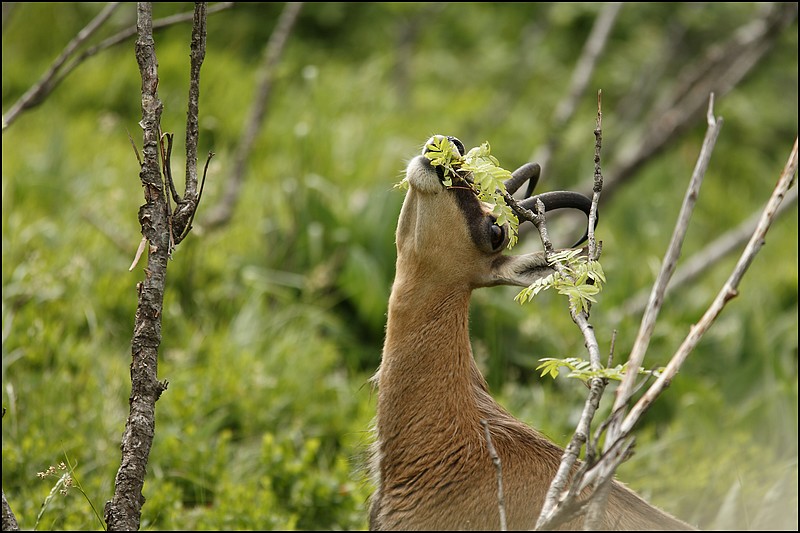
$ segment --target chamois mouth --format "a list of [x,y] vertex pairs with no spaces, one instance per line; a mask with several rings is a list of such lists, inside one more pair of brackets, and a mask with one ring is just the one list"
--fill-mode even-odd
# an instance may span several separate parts
[[435,170],[435,172],[438,177],[440,182],[444,183],[446,181],[444,168],[440,166],[433,167],[426,156],[430,151],[429,146],[433,143],[435,139],[444,137],[453,144],[462,158],[467,153],[464,144],[457,137],[448,135],[447,136],[441,135],[434,135],[426,141],[422,151],[422,156],[431,168]]

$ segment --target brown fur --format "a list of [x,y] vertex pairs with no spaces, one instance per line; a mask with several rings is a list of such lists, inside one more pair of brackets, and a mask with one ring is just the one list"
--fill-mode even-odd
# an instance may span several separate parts
[[[406,173],[410,186],[398,221],[396,275],[390,299],[382,363],[374,379],[379,389],[372,471],[377,489],[371,500],[370,529],[442,530],[462,529],[485,530],[500,528],[495,468],[488,452],[481,419],[489,421],[493,443],[501,460],[508,529],[534,529],[549,484],[558,467],[562,450],[533,429],[514,418],[490,397],[486,384],[473,359],[468,328],[469,301],[473,288],[503,284],[524,286],[551,272],[541,253],[512,256],[501,255],[504,245],[492,247],[490,214],[469,191],[444,188],[427,160],[421,155],[410,162]],[[603,529],[691,529],[688,525],[655,508],[618,482],[613,483],[603,524]],[[568,528],[580,527],[580,521],[563,525]]]

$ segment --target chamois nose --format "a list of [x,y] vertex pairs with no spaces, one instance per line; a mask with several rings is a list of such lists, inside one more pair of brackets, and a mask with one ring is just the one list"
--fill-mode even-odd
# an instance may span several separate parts
[[434,135],[426,142],[423,151],[423,156],[430,151],[428,147],[434,140],[440,138],[444,137],[448,139],[452,143],[455,145],[460,155],[463,156],[465,155],[465,148],[463,143],[456,137],[452,136]]

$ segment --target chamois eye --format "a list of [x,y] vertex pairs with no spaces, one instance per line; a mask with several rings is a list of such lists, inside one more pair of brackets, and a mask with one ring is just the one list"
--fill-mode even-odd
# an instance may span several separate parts
[[505,241],[505,228],[496,224],[497,223],[492,222],[489,229],[490,233],[490,239],[491,249],[495,251],[499,250],[503,245]]

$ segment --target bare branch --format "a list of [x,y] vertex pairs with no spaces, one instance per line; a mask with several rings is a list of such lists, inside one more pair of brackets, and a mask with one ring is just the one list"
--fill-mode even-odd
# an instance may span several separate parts
[[633,144],[619,152],[615,163],[608,173],[609,177],[604,187],[604,193],[608,199],[652,157],[658,154],[672,141],[677,138],[691,126],[707,101],[707,95],[713,93],[720,97],[726,94],[744,78],[775,43],[781,34],[797,17],[797,3],[771,4],[762,16],[741,27],[724,43],[709,47],[707,54],[693,64],[688,64],[678,78],[682,80],[664,100],[664,104],[655,108],[660,110],[653,114],[644,133],[635,132]]
[[5,496],[4,490],[2,493],[2,531],[19,531],[19,526],[15,516]]
[[[122,43],[137,35],[137,27],[134,25],[102,41],[98,44],[87,48],[67,62],[65,58],[54,72],[48,71],[26,94],[36,91],[36,97],[14,114],[18,115],[23,111],[37,107],[48,95],[74,70],[87,59],[106,49]],[[153,31],[158,30],[177,24],[193,20],[194,12],[185,12],[153,21]],[[228,9],[234,6],[234,2],[220,2],[207,9],[208,15]],[[4,115],[3,120],[3,132],[17,116],[7,122]],[[4,9],[8,3],[3,3]],[[15,109],[11,108],[8,114]],[[26,97],[23,96],[20,101]]]
[[200,70],[205,57],[206,25],[206,4],[198,1],[195,8],[193,29],[191,39],[190,68],[190,81],[185,142],[186,148],[186,162],[185,195],[189,198],[194,198],[197,193],[197,148],[199,133],[198,117],[199,111],[200,85]]
[[210,230],[226,224],[232,216],[234,208],[238,200],[244,177],[246,164],[252,150],[253,145],[262,127],[277,65],[281,57],[284,47],[302,7],[303,2],[291,2],[286,4],[270,37],[265,47],[262,62],[258,71],[259,82],[256,94],[234,158],[234,170],[229,180],[222,199],[206,220],[205,227]]
[[794,183],[798,162],[798,142],[796,138],[787,162],[775,188],[761,215],[757,226],[728,279],[712,303],[696,325],[692,326],[688,335],[668,364],[662,374],[634,406],[621,424],[620,430],[623,434],[631,431],[633,427],[652,402],[669,384],[688,355],[695,347],[700,339],[717,318],[729,300],[738,295],[738,285],[758,252],[764,245],[766,235],[788,190]]
[[148,264],[143,281],[138,283],[138,301],[132,343],[130,412],[121,442],[122,460],[116,476],[114,498],[106,503],[104,515],[109,530],[139,530],[143,500],[142,489],[155,429],[155,403],[167,386],[157,380],[158,352],[161,341],[161,320],[169,247],[168,208],[160,168],[159,148],[162,105],[157,93],[158,85],[157,61],[152,33],[152,4],[143,2],[138,4],[136,55],[142,80],[141,92],[142,96],[143,160],[140,175],[146,203],[138,211],[143,236],[149,243]]
[[[626,405],[632,394],[634,383],[638,375],[637,369],[641,367],[663,300],[666,287],[675,268],[694,207],[715,143],[722,125],[722,119],[713,117],[713,93],[709,99],[707,116],[708,128],[692,177],[683,202],[670,244],[664,258],[661,269],[652,290],[649,302],[628,360],[628,371],[617,391],[613,409],[617,410]],[[608,431],[611,442],[617,437],[616,425],[612,424]]]
[[[175,190],[171,170],[172,133],[161,133],[162,104],[158,95],[158,65],[153,37],[152,3],[140,2],[137,8],[137,25],[139,37],[136,42],[136,56],[142,80],[141,88],[143,141],[140,177],[144,190],[145,204],[139,208],[139,217],[143,238],[132,269],[148,244],[148,261],[144,280],[137,284],[138,300],[132,343],[130,412],[121,444],[122,460],[116,477],[114,498],[106,503],[104,515],[109,530],[137,530],[140,524],[141,508],[144,503],[142,489],[155,429],[155,404],[168,384],[157,380],[158,352],[161,341],[161,322],[167,264],[174,246],[187,235],[201,195],[197,191],[196,154],[198,138],[199,74],[205,52],[207,10],[205,3],[196,3],[191,43],[190,83],[186,140],[187,148],[186,193],[182,199]],[[173,213],[170,202],[170,194],[177,204]]]
[[[555,527],[574,513],[580,506],[577,499],[581,491],[571,490],[565,495],[564,490],[573,472],[583,445],[587,443],[591,430],[591,424],[597,410],[608,381],[597,377],[590,380],[590,390],[574,434],[564,452],[558,470],[551,483],[541,512],[536,525],[536,529],[550,529]],[[597,248],[594,238],[594,224],[597,214],[597,208],[603,184],[601,165],[602,133],[602,106],[601,93],[598,91],[596,127],[594,131],[596,140],[595,144],[594,161],[595,167],[593,193],[589,219],[589,258],[596,258]],[[570,311],[572,319],[582,332],[585,344],[590,356],[591,369],[596,371],[602,368],[599,346],[593,328],[589,322],[587,313],[571,307]],[[537,209],[542,220],[538,228],[547,253],[552,255],[552,247],[549,243],[541,202],[537,202]],[[556,263],[553,267],[559,270],[562,266]],[[578,484],[573,480],[573,488]],[[600,513],[594,511],[593,517]]]
[[[58,83],[80,64],[87,59],[106,49],[120,44],[137,35],[137,29],[135,25],[131,26],[105,39],[96,45],[90,47],[85,50],[73,60],[70,63],[59,76]],[[188,11],[153,21],[153,31],[159,30],[174,25],[194,20],[194,11]],[[207,16],[233,7],[235,2],[219,2],[207,8]]]
[[9,110],[2,118],[2,132],[6,130],[22,112],[39,104],[52,90],[55,85],[54,79],[59,70],[80,45],[84,43],[111,15],[119,5],[119,1],[106,5],[102,11],[70,41],[48,70]]
[[[746,243],[754,231],[761,216],[761,209],[742,222],[735,228],[723,234],[696,253],[675,271],[671,281],[666,290],[665,297],[676,290],[694,281],[715,264]],[[650,291],[641,291],[626,301],[617,308],[609,312],[611,323],[619,323],[624,317],[637,315],[643,311],[647,304]],[[776,213],[776,218],[785,214],[791,207],[796,206],[798,199],[798,189],[794,188],[789,190],[784,200]]]
[[205,3],[198,2],[195,9],[190,48],[190,85],[189,89],[186,131],[186,165],[184,197],[177,201],[176,209],[172,217],[175,230],[175,245],[180,243],[190,230],[199,202],[197,187],[197,149],[199,134],[200,70],[205,57],[206,41],[206,29],[207,11]]
[[594,230],[597,220],[597,212],[599,204],[600,195],[603,187],[603,177],[601,167],[602,127],[602,92],[598,90],[597,97],[597,110],[596,127],[594,131],[595,139],[594,166],[594,176],[592,201],[590,209],[588,224],[588,237],[589,247],[588,254],[591,259],[598,259],[599,252],[595,238]]
[[556,106],[549,129],[553,134],[548,138],[548,142],[532,156],[531,161],[537,161],[544,169],[548,168],[549,161],[556,149],[564,126],[572,117],[581,96],[585,91],[599,57],[604,49],[622,4],[618,2],[612,2],[604,5],[597,17],[572,74],[569,87],[565,95]]

